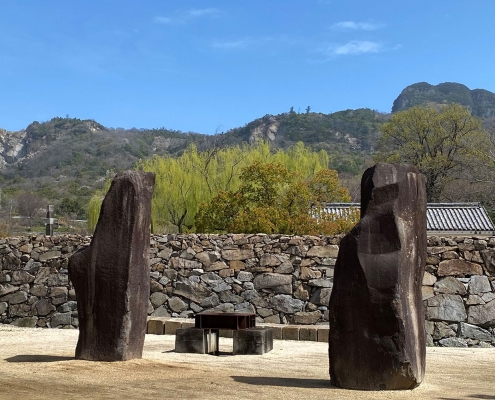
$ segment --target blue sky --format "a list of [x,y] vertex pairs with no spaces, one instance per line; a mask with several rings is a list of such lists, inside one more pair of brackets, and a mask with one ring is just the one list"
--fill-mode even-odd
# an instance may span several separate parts
[[472,89],[481,88],[495,92],[494,66],[495,62],[495,1],[367,0],[205,0],[199,1],[147,0],[138,1],[118,0],[0,0],[0,127],[9,130],[23,129],[34,120],[45,121],[55,116],[94,119],[108,127],[167,128],[211,134],[243,125],[263,115],[287,112],[291,106],[302,112],[310,105],[312,111],[325,113],[364,107],[389,112],[395,99],[406,86],[423,80],[432,84],[444,82],[460,82]]

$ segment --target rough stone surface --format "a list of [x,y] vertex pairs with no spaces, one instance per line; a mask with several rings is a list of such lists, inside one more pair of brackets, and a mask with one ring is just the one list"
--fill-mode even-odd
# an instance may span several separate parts
[[428,320],[432,320],[454,322],[458,322],[465,321],[467,316],[463,301],[461,295],[441,294],[428,299],[427,301],[426,316]]
[[471,277],[469,284],[469,294],[481,294],[492,291],[491,290],[491,286],[487,276],[484,276],[476,275]]
[[293,321],[294,324],[308,325],[312,325],[316,323],[321,317],[321,312],[319,311],[313,311],[311,312],[297,312],[294,314]]
[[331,288],[320,288],[316,290],[316,291],[313,295],[310,300],[310,302],[317,305],[326,306],[329,304],[331,294],[332,290]]
[[175,294],[179,295],[197,303],[201,303],[203,300],[211,295],[211,290],[205,286],[201,284],[195,282],[187,281],[177,282],[175,290]]
[[361,185],[361,220],[341,242],[334,274],[334,281],[329,308],[330,330],[329,343],[330,373],[331,381],[336,386],[353,389],[376,390],[411,389],[419,385],[423,380],[425,367],[426,342],[421,288],[427,252],[425,179],[416,168],[408,165],[378,164],[364,172]]
[[442,294],[456,294],[465,295],[467,292],[465,286],[460,281],[453,277],[449,276],[444,278],[437,281],[434,285],[434,292]]
[[460,336],[464,338],[468,338],[478,340],[487,341],[491,341],[495,339],[492,334],[488,330],[481,328],[477,326],[462,322],[459,324]]
[[[149,316],[177,316],[190,317],[196,313],[229,303],[226,307],[235,311],[248,309],[256,313],[258,321],[264,320],[279,323],[293,323],[293,316],[276,309],[269,301],[274,294],[272,289],[254,290],[253,280],[257,276],[266,272],[292,276],[293,297],[304,302],[303,312],[321,311],[323,321],[328,321],[328,304],[334,273],[335,258],[310,256],[312,247],[339,246],[342,237],[305,236],[209,234],[169,234],[152,236],[150,242],[150,281],[154,282],[147,311]],[[0,298],[10,293],[22,291],[27,294],[12,298],[21,302],[14,305],[7,301],[10,297],[0,300],[0,324],[11,324],[21,318],[37,317],[36,327],[50,328],[50,318],[56,313],[72,312],[71,324],[63,327],[78,328],[75,292],[67,274],[68,259],[75,252],[88,246],[92,238],[79,235],[29,235],[16,238],[0,239]],[[422,286],[423,300],[445,294],[433,292],[434,281],[446,278],[437,276],[438,265],[455,251],[461,259],[481,264],[484,275],[469,275],[447,276],[458,281],[468,289],[468,293],[460,296],[464,302],[466,312],[472,306],[484,305],[495,299],[495,274],[489,273],[489,266],[485,264],[483,255],[493,252],[495,248],[495,236],[480,242],[478,237],[429,236],[427,263]],[[184,281],[194,282],[213,293],[213,287],[223,282],[228,289],[206,299],[207,308],[175,292],[177,284]],[[459,334],[459,322],[426,319],[426,323],[432,327],[427,336],[428,345],[440,346],[439,340]],[[254,258],[243,261],[236,260],[228,261],[221,258],[221,251],[236,248],[254,250]],[[194,255],[194,259],[185,261],[198,261],[200,268],[185,268],[173,269],[169,261],[172,257],[179,259],[183,253],[185,258]],[[188,304],[188,310],[177,313],[168,306],[168,298],[178,296]],[[264,254],[271,254],[283,263],[277,266],[259,267],[259,261]],[[24,270],[36,278],[33,282],[13,284],[12,276]],[[321,277],[307,281],[301,279],[302,267],[321,272]],[[468,347],[491,346],[491,341],[467,338]],[[58,249],[62,255],[43,262],[38,261],[41,254]],[[471,294],[481,282],[485,291],[487,278],[491,291]],[[42,313],[49,311],[48,315],[40,315],[35,303],[44,299],[45,309],[40,308]],[[451,308],[452,304],[447,300],[439,307]],[[489,325],[475,325],[482,329],[494,329]],[[430,311],[428,317],[441,315]],[[21,252],[21,246],[26,250],[31,249],[30,253]],[[211,252],[212,257],[204,257]]]
[[292,294],[292,279],[291,275],[285,275],[273,273],[265,273],[259,275],[254,279],[253,283],[256,290],[265,289],[269,289],[278,294]]
[[481,265],[477,264],[465,260],[457,259],[453,259],[449,260],[441,261],[438,267],[438,271],[437,272],[439,276],[445,276],[468,275],[481,275],[483,271]]
[[427,272],[425,272],[423,278],[422,285],[431,286],[433,286],[437,280],[437,278],[433,275]]
[[444,347],[468,347],[467,341],[466,340],[461,338],[452,337],[450,338],[446,338],[439,340],[439,344]]
[[117,361],[141,358],[145,337],[150,288],[148,249],[150,237],[151,211],[151,200],[155,178],[154,174],[134,171],[126,171],[115,177],[102,205],[100,215],[90,247],[72,255],[69,262],[69,273],[76,292],[79,324],[79,338],[76,349],[76,358],[81,359],[105,361]]
[[279,294],[274,296],[270,299],[270,303],[275,309],[284,313],[291,314],[298,312],[302,310],[304,306],[304,302],[300,300],[294,298],[288,295]]
[[493,300],[488,303],[481,305],[476,305],[468,307],[467,322],[471,324],[483,326],[495,326],[495,300]]
[[326,246],[315,246],[310,249],[307,253],[307,256],[310,257],[314,256],[324,258],[336,258],[338,254],[339,248],[338,246],[334,245],[328,245]]

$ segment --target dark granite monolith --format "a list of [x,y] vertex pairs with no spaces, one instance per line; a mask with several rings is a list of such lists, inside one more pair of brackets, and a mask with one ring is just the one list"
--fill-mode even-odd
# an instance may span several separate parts
[[77,359],[104,361],[121,361],[137,358],[141,358],[146,330],[148,301],[150,287],[148,254],[150,238],[151,202],[155,178],[155,174],[135,171],[127,171],[117,175],[113,180],[110,188],[103,202],[97,226],[90,246],[74,254],[69,261],[69,276],[76,292],[79,326],[79,337],[75,355]]
[[367,390],[383,390],[412,389],[422,382],[425,369],[425,338],[424,313],[421,292],[426,256],[426,197],[424,176],[413,166],[380,163],[364,172],[361,184],[361,221],[342,239],[335,269],[333,287],[329,307],[330,330],[329,345],[330,377],[333,385],[344,388]]

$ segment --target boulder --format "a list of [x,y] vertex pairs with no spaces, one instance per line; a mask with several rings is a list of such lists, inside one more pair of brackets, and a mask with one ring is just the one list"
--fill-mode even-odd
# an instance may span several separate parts
[[204,285],[199,283],[188,280],[181,282],[177,282],[175,287],[174,294],[181,296],[190,300],[197,303],[201,303],[203,300],[211,295],[211,290]]
[[469,283],[469,294],[471,295],[482,294],[487,292],[491,292],[491,286],[487,276],[480,275],[476,275],[471,277],[471,279]]
[[461,322],[459,327],[460,331],[460,337],[467,338],[476,340],[487,341],[489,342],[495,339],[491,333],[487,330],[471,324]]
[[318,288],[312,296],[310,302],[317,305],[324,306],[328,305],[329,303],[330,297],[332,290],[331,288]]
[[283,274],[271,273],[263,273],[256,276],[253,281],[256,290],[266,289],[272,291],[277,294],[292,294],[292,276]]
[[461,296],[450,294],[441,294],[427,299],[426,318],[430,320],[440,321],[457,322],[465,321],[467,317],[464,304]]
[[341,241],[333,279],[333,287],[329,305],[330,334],[329,339],[330,376],[333,385],[349,389],[374,390],[412,389],[422,382],[425,369],[426,341],[421,287],[427,254],[425,177],[413,166],[380,163],[364,172],[361,184],[361,220]]
[[446,260],[439,263],[437,272],[438,276],[444,276],[467,275],[480,275],[483,273],[482,268],[479,264],[476,264],[465,260],[459,259],[452,259],[450,260]]
[[167,301],[168,297],[166,294],[159,292],[155,292],[151,294],[150,299],[151,302],[154,308],[157,308],[162,305]]
[[283,262],[273,254],[264,254],[260,259],[260,266],[263,267],[274,267],[278,266]]
[[306,256],[311,257],[329,258],[333,258],[337,257],[339,249],[340,248],[336,245],[328,245],[324,246],[314,246],[309,249],[306,255]]
[[462,338],[452,337],[451,337],[439,340],[439,342],[440,346],[445,347],[468,347],[467,340]]
[[270,305],[275,309],[280,312],[286,313],[287,314],[291,314],[302,311],[304,306],[304,302],[300,300],[296,299],[291,296],[282,294],[274,295],[270,300]]
[[457,336],[457,332],[453,330],[451,326],[445,322],[441,321],[439,322],[435,322],[434,324],[433,339],[438,340],[449,337],[455,337]]
[[452,276],[449,276],[444,278],[437,281],[434,285],[434,292],[440,294],[456,294],[463,295],[467,294],[467,291],[463,283],[462,283]]
[[247,249],[233,249],[231,250],[223,250],[221,253],[223,259],[230,261],[235,261],[233,260],[240,261],[249,259],[255,257],[254,252],[253,250]]
[[495,299],[486,304],[470,306],[468,309],[467,322],[471,324],[489,327],[491,326],[495,326]]
[[168,299],[168,304],[170,309],[175,312],[179,313],[188,309],[188,304],[178,297],[175,296]]
[[53,328],[60,326],[70,325],[71,323],[71,312],[68,312],[64,313],[54,313],[51,318],[50,321],[50,326]]
[[483,259],[486,268],[489,273],[495,275],[495,249],[486,249],[480,251],[481,256]]
[[34,281],[35,277],[32,275],[25,271],[13,271],[12,276],[12,284],[17,285],[28,283],[32,283]]
[[423,278],[422,285],[427,286],[432,286],[436,283],[437,279],[435,276],[427,272],[425,272]]
[[34,308],[38,316],[45,316],[49,314],[51,312],[56,310],[56,307],[51,304],[47,299],[40,299],[34,304]]
[[313,325],[320,319],[322,315],[320,311],[316,310],[318,311],[306,312],[296,312],[294,315],[293,320],[294,324],[305,325]]
[[21,290],[19,291],[13,292],[4,296],[0,298],[0,301],[4,301],[9,303],[12,304],[10,305],[23,303],[28,300],[28,294]]
[[76,359],[104,361],[120,361],[141,358],[146,330],[150,288],[149,263],[148,255],[150,239],[151,211],[151,201],[155,177],[153,173],[133,171],[125,171],[114,178],[108,192],[103,201],[96,229],[90,246],[75,253],[69,260],[69,274],[76,293],[79,324],[79,337],[76,349]]

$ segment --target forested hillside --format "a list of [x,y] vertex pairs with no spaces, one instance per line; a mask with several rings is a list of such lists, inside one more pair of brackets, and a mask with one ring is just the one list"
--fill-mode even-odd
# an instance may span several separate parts
[[[10,215],[21,214],[18,199],[20,195],[34,195],[37,199],[36,204],[55,204],[57,215],[69,215],[82,219],[87,218],[87,204],[92,195],[104,185],[105,180],[117,172],[134,167],[138,160],[144,160],[154,155],[176,157],[181,155],[190,144],[194,143],[198,151],[208,150],[247,143],[252,144],[261,141],[268,141],[274,149],[287,149],[300,141],[313,150],[325,150],[329,156],[329,168],[337,170],[344,185],[348,187],[354,200],[358,200],[360,176],[365,168],[372,164],[383,124],[389,120],[393,114],[386,114],[369,109],[348,110],[327,114],[312,112],[309,106],[304,112],[295,112],[291,107],[284,113],[276,115],[266,115],[237,128],[211,135],[163,128],[149,129],[105,127],[96,121],[57,117],[45,122],[33,122],[22,131],[10,132],[0,129],[0,219],[5,218],[7,211]],[[484,128],[493,135],[495,131],[495,94],[482,89],[471,90],[463,85],[455,83],[445,83],[434,86],[424,82],[406,87],[393,103],[393,113],[419,105],[438,107],[455,102],[467,107],[473,114],[482,118]],[[474,193],[469,199],[477,198]]]

